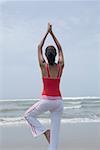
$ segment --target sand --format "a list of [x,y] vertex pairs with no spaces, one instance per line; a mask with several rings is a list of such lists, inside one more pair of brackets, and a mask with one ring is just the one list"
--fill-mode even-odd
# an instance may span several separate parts
[[[60,136],[59,141],[58,150],[100,150],[100,122],[79,122],[75,123],[71,122],[62,122],[60,130]],[[34,138],[32,134],[29,126],[25,123],[21,124],[15,125],[10,125],[0,126],[0,150],[47,150],[48,148],[48,144],[44,136],[44,135]]]

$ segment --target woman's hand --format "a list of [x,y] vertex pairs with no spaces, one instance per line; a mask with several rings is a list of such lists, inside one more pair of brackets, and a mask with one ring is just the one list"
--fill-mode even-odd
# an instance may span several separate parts
[[48,31],[50,34],[52,30],[52,26],[49,22],[48,24]]

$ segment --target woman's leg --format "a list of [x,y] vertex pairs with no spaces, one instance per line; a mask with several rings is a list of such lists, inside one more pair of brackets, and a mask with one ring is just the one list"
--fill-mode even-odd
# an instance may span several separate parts
[[25,113],[24,117],[27,121],[31,128],[33,136],[35,137],[40,135],[41,134],[45,133],[48,129],[42,125],[38,119],[37,120],[37,116],[46,111],[48,111],[48,108],[46,103],[45,102],[45,101],[40,100],[40,101],[36,103],[28,109]]
[[50,143],[49,150],[57,150],[58,143],[59,137],[59,132],[61,120],[63,110],[63,106],[62,101],[60,105],[59,103],[59,108],[58,106],[55,110],[51,111],[51,123],[50,138]]

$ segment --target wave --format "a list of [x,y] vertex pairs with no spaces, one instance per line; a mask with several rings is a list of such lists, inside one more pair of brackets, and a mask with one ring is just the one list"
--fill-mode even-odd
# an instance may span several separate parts
[[[100,119],[100,97],[91,97],[87,96],[89,97],[63,97],[64,107],[64,109],[63,118],[68,119],[72,119],[72,120],[76,118],[76,120],[82,118],[86,118],[94,120],[96,120]],[[13,123],[17,124],[25,121],[23,119],[22,117],[25,111],[30,107],[37,101],[40,99],[3,99],[5,100],[0,100],[0,124],[8,124]],[[39,117],[44,119],[48,119],[49,117],[49,112],[47,112],[45,113],[40,115]]]
[[20,102],[23,101],[21,102],[26,101],[34,101],[32,100],[37,101],[40,99],[36,99],[34,98],[32,99],[0,99],[0,102],[18,102],[18,101]]
[[75,105],[77,106],[70,106],[64,107],[64,110],[73,109],[79,109],[83,106],[79,105]]
[[[92,100],[96,100],[94,99],[99,100],[100,100],[100,97],[93,96],[95,97],[91,96],[93,97],[89,96],[85,96],[87,97],[64,97],[61,99],[66,100],[90,100],[88,99]],[[24,99],[0,99],[0,102],[11,102],[9,101],[14,102],[18,101],[17,102],[19,101],[20,102],[23,101],[21,102],[25,101],[29,101],[27,102],[35,100],[33,101],[36,101],[41,100],[38,98],[39,99],[34,98],[30,99],[26,99],[22,98]]]
[[68,100],[66,99],[75,100],[86,100],[84,99],[88,100],[87,99],[93,100],[96,99],[100,99],[100,97],[92,96],[93,97],[89,96],[85,96],[87,97],[63,97],[63,99]]
[[[27,121],[22,117],[18,117],[14,118],[0,118],[0,126],[9,126],[16,125],[27,124]],[[82,123],[89,122],[87,123],[92,122],[100,122],[100,119],[97,119],[93,120],[95,119],[83,118],[72,118],[74,119],[70,118],[66,119],[67,118],[62,118],[61,122],[64,123]],[[48,118],[37,118],[41,121],[40,122],[47,124],[50,123],[50,119]]]

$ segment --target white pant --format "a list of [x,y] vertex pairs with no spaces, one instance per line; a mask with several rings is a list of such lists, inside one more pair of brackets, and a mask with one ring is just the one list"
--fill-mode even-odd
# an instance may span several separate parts
[[60,123],[63,110],[63,101],[61,100],[50,100],[42,99],[38,101],[38,102],[33,105],[26,111],[24,116],[27,121],[29,124],[31,128],[32,133],[34,137],[39,136],[39,135],[44,133],[47,129],[47,128],[42,125],[38,119],[37,121],[37,116],[47,111],[50,111],[51,115],[51,122],[50,137],[50,141],[49,150],[57,150],[58,140],[59,135]]

